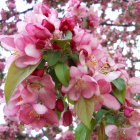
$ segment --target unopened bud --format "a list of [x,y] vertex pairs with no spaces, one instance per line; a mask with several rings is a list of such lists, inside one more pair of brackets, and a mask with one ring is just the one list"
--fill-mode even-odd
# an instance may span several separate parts
[[43,26],[49,30],[50,32],[54,32],[55,31],[55,27],[52,23],[45,19],[42,21],[42,26]]
[[69,111],[64,112],[63,117],[63,125],[66,126],[70,126],[72,123],[72,115],[71,111],[67,110]]
[[55,107],[57,111],[62,112],[63,112],[64,108],[64,104],[62,100],[63,99],[58,99],[56,102],[56,106]]
[[37,76],[42,77],[44,73],[44,69],[37,69],[31,74]]

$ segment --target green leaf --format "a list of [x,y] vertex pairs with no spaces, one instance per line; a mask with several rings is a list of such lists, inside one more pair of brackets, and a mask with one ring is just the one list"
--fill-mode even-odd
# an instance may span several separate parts
[[78,62],[79,61],[79,57],[77,53],[73,53],[69,54],[70,57],[73,61]]
[[119,78],[117,78],[117,79],[112,81],[113,85],[120,91],[122,91],[126,88],[125,81],[123,79]]
[[80,123],[77,127],[75,131],[75,140],[91,140],[92,129],[88,129],[83,123]]
[[43,69],[46,62],[44,59],[43,59],[38,66],[37,69]]
[[101,121],[104,115],[108,113],[108,111],[104,109],[101,109],[96,113],[95,118],[97,122],[100,122]]
[[86,133],[87,129],[85,125],[82,123],[80,123],[77,127],[75,131],[75,140],[85,140],[86,138]]
[[126,93],[126,88],[125,81],[123,79],[119,78],[117,79],[112,82],[115,87],[116,87],[113,91],[113,93],[117,98],[120,102],[122,104],[124,104]]
[[15,64],[15,62],[13,62],[10,67],[8,71],[7,77],[5,83],[4,91],[5,95],[6,103],[8,103],[8,100],[9,102],[11,96],[15,90],[19,83],[20,83],[34,71],[37,67],[39,63],[35,65],[30,66],[23,68],[18,68]]
[[85,125],[86,126],[90,129],[91,128],[91,124],[90,124],[94,110],[94,102],[93,98],[89,99],[86,99],[82,97],[75,103],[75,107],[76,113],[79,118]]
[[88,28],[89,26],[87,19],[88,20],[87,16],[86,18],[83,18],[83,23],[85,28]]
[[68,86],[70,78],[70,71],[68,65],[64,63],[59,63],[55,65],[55,71],[56,75],[59,80],[64,86]]
[[126,93],[126,89],[122,90],[124,91],[119,91],[118,89],[114,89],[113,92],[113,93],[117,98],[119,100],[121,104],[124,104],[125,100]]
[[105,134],[105,127],[103,123],[101,123],[99,128],[98,131],[98,140],[107,140],[107,138]]
[[59,61],[60,61],[61,57],[61,52],[59,51],[49,50],[48,52],[47,50],[46,58],[45,58],[48,63],[49,66],[53,66],[54,65]]
[[106,117],[107,124],[117,124],[119,117],[118,115],[114,116],[110,114],[107,114]]
[[73,101],[67,97],[69,103],[73,105],[74,105],[74,101]]

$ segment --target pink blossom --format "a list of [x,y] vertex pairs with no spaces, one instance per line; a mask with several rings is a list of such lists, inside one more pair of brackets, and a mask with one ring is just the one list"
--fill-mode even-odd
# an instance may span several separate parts
[[97,95],[98,95],[98,85],[95,79],[92,77],[83,73],[81,73],[81,71],[77,68],[72,66],[70,70],[71,78],[70,82],[68,87],[64,87],[63,85],[62,90],[62,91],[67,94],[68,94],[69,98],[72,100],[77,101],[82,95],[85,98],[91,98],[94,94]]
[[48,125],[53,126],[58,124],[58,120],[57,116],[54,111],[51,110],[40,104],[37,104],[31,105],[28,104],[23,106],[22,107],[20,110],[19,117],[20,121],[28,125],[30,125],[34,128],[39,128],[40,130],[43,126]]
[[22,87],[23,85],[23,89],[21,93],[21,97],[23,98],[23,102],[28,103],[35,103],[37,99],[38,100],[41,100],[42,103],[47,106],[47,108],[53,109],[55,106],[56,99],[55,94],[54,88],[55,86],[54,82],[53,82],[51,77],[48,75],[44,75],[43,77],[31,76],[24,81]]
[[46,39],[47,39],[51,37],[51,34],[47,28],[44,28],[40,26],[40,27],[31,23],[30,23],[26,25],[26,29],[28,33],[38,39],[43,39],[41,40]]
[[105,129],[105,132],[106,134],[109,138],[109,140],[117,140],[117,133],[116,135],[117,131],[117,128],[118,130],[117,126],[113,125],[107,125]]
[[9,127],[5,125],[1,124],[0,125],[0,133],[5,132],[9,130]]
[[92,5],[89,9],[88,15],[89,14],[88,18],[88,22],[89,26],[93,27],[94,28],[98,27],[100,19],[97,12],[94,11],[94,7]]
[[[79,51],[80,51],[84,50],[88,55],[89,56],[91,55],[93,50],[97,49],[99,45],[99,41],[96,39],[98,38],[96,38],[91,34],[87,33],[83,30],[76,28],[75,31],[76,32],[74,38],[73,38],[76,43],[77,47],[75,48]],[[99,52],[102,53],[102,51]]]
[[113,125],[108,125],[107,127],[106,125],[105,131],[106,135],[110,138],[107,140],[119,140],[117,139],[122,140],[120,139],[127,140],[139,140],[140,137],[138,136],[139,130],[137,127],[129,126],[131,127],[123,128],[118,128],[117,126]]
[[136,77],[133,77],[129,79],[128,84],[129,87],[128,87],[131,93],[140,93],[140,78]]
[[50,13],[50,10],[48,6],[44,4],[40,3],[36,5],[35,4],[33,11],[34,9],[34,13],[37,14],[42,14],[46,16],[47,18]]
[[37,48],[36,50],[34,39],[29,36],[30,35],[22,34],[18,34],[14,36],[7,36],[1,37],[0,41],[1,41],[2,46],[6,48],[8,50],[10,50],[15,51],[16,61],[16,65],[21,68],[25,67],[29,65],[34,65],[38,63],[40,61],[41,57],[41,53]]
[[[108,82],[108,79],[104,76],[100,77],[101,75],[97,76],[94,78],[96,79],[99,86],[100,93],[100,97],[97,97],[96,103],[97,105],[95,105],[95,106],[99,105],[98,106],[100,105],[100,107],[98,108],[99,110],[102,105],[104,105],[109,108],[115,110],[119,110],[120,108],[120,104],[115,97],[110,94],[112,90],[110,82]],[[99,102],[98,105],[97,102],[98,102]]]
[[139,126],[140,116],[140,109],[133,109],[133,111],[131,111],[131,115],[129,119],[130,123],[134,126],[138,127]]
[[75,20],[71,17],[67,18],[62,18],[60,24],[59,30],[62,31],[69,31],[67,30],[73,31],[73,30],[75,26]]

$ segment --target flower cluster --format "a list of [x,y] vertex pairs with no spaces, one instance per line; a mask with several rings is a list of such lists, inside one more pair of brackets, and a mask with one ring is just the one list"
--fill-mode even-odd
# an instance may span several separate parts
[[[93,130],[95,132],[94,137],[97,135],[99,140],[108,136],[110,140],[121,139],[125,140],[129,139],[131,140],[139,138],[139,124],[140,114],[138,101],[136,101],[138,93],[140,93],[140,79],[135,77],[130,78],[125,69],[126,64],[116,63],[113,58],[117,59],[117,56],[113,57],[110,55],[107,49],[101,45],[102,41],[94,30],[99,24],[100,19],[97,14],[93,9],[93,5],[89,8],[85,5],[81,4],[81,0],[70,0],[68,8],[63,18],[58,16],[58,11],[43,4],[39,4],[34,7],[33,11],[26,13],[25,20],[17,23],[18,32],[14,35],[8,36],[1,36],[0,39],[2,46],[13,53],[8,62],[9,68],[5,85],[5,98],[8,103],[5,107],[4,110],[5,115],[10,119],[17,122],[32,126],[33,129],[40,129],[46,126],[52,126],[50,127],[61,125],[68,126],[72,125],[74,117],[78,116],[81,122],[78,126],[75,133],[77,133],[80,129],[89,130],[91,135]],[[69,135],[70,139],[74,139],[73,133],[68,131]],[[91,124],[94,120],[95,125]],[[85,136],[88,134],[80,134]]]

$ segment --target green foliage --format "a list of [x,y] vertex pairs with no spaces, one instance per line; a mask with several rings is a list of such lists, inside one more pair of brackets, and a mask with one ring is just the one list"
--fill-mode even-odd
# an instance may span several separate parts
[[54,67],[56,75],[59,80],[64,86],[68,86],[70,78],[70,71],[68,65],[64,63],[58,63],[55,65],[55,69]]
[[124,104],[126,93],[126,87],[125,82],[123,79],[119,78],[115,79],[117,80],[112,81],[112,82],[115,87],[115,89],[113,91],[114,96],[116,96],[118,100],[119,100],[121,104]]
[[37,69],[43,69],[46,62],[44,59],[43,59],[38,66]]
[[54,65],[61,60],[61,53],[62,52],[53,50],[49,50],[46,52],[45,59],[48,63],[49,66],[53,66]]
[[88,129],[91,129],[91,124],[90,124],[94,110],[94,102],[93,98],[89,99],[86,99],[82,97],[75,103],[75,109],[76,113],[79,118]]
[[75,140],[85,140],[86,138],[87,127],[82,123],[80,123],[77,127],[75,131]]
[[96,113],[95,118],[97,122],[101,122],[101,121],[103,117],[104,116],[110,111],[103,109],[101,109]]

